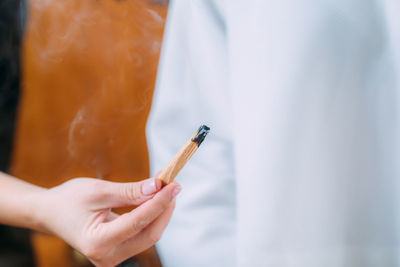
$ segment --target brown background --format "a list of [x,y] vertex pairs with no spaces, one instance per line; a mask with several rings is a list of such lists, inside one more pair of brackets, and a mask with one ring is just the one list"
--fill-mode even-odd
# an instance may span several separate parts
[[[15,145],[11,170],[13,175],[45,187],[52,187],[74,177],[95,177],[116,181],[136,181],[149,176],[147,148],[145,136],[145,125],[151,102],[166,12],[166,7],[141,0],[59,0],[55,1],[41,0],[31,0],[30,9],[23,51],[23,86],[19,112]],[[72,253],[64,243],[52,237],[35,234],[33,238],[38,266],[71,266],[80,257]],[[138,257],[145,266],[158,266],[152,250]]]

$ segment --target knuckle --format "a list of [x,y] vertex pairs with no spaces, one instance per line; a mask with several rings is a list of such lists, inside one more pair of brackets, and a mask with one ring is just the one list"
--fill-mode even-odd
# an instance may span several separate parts
[[135,184],[128,184],[130,185],[124,186],[121,189],[121,195],[123,199],[127,199],[133,201],[138,199],[139,198],[140,198],[139,190],[137,189],[137,185]]
[[162,234],[158,231],[152,230],[154,231],[150,231],[149,236],[149,241],[150,241],[152,245],[156,243],[161,240]]
[[169,206],[170,205],[170,201],[167,199],[162,199],[162,200],[159,206],[160,206],[161,211],[162,211],[166,210]]
[[148,223],[146,222],[149,221],[145,218],[141,219],[139,219],[134,221],[132,225],[132,230],[137,233],[138,232],[139,232],[146,227]]
[[105,185],[102,181],[98,181],[94,180],[90,183],[88,183],[84,191],[85,194],[82,197],[83,200],[89,202],[96,201],[99,199],[103,198],[106,193],[105,192]]
[[93,195],[98,195],[103,193],[104,191],[105,186],[104,182],[100,181],[96,181],[96,179],[92,184],[91,188],[90,189],[90,194]]

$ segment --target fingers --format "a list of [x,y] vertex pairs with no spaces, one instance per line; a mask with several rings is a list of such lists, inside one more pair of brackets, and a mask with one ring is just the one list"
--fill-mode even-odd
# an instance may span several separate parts
[[147,249],[154,245],[160,239],[162,234],[167,226],[171,218],[173,211],[175,207],[175,201],[174,199],[167,209],[156,219],[149,225],[143,231],[133,238],[130,239],[116,247],[115,257],[122,261]]
[[102,208],[113,208],[139,205],[145,201],[151,198],[162,188],[162,184],[161,180],[154,178],[150,178],[139,182],[131,183],[109,183],[105,189],[104,195],[105,195],[102,199],[103,204]]
[[132,211],[122,215],[112,221],[102,224],[100,229],[103,240],[110,245],[116,245],[134,236],[140,232],[164,212],[170,205],[173,200],[180,190],[180,186],[176,183],[172,183],[166,186],[158,193],[154,197]]

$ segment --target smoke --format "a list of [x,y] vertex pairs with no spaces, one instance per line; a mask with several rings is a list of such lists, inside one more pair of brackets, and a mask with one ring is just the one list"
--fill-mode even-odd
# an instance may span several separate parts
[[62,0],[58,1],[46,0],[32,0],[30,3],[30,12],[32,15],[29,26],[32,27],[29,31],[37,37],[42,39],[41,47],[38,47],[37,51],[42,64],[47,64],[52,62],[57,63],[63,61],[63,57],[68,49],[75,47],[84,49],[81,31],[86,27],[95,24],[97,19],[100,17],[100,13],[94,9],[90,10],[88,1],[68,1]]
[[[33,14],[32,21],[41,23],[31,23],[32,30],[36,35],[47,38],[43,39],[42,47],[38,49],[41,61],[45,64],[52,62],[58,63],[63,60],[62,55],[69,49],[78,49],[82,51],[89,49],[85,40],[93,29],[102,27],[107,28],[114,22],[118,20],[126,20],[127,15],[122,8],[119,14],[108,14],[100,7],[107,1],[78,1],[60,0],[56,1],[48,0],[32,0],[30,5],[31,13]],[[159,12],[142,4],[137,4],[138,8],[142,9],[142,14],[136,18],[132,17],[129,22],[132,28],[136,28],[143,32],[143,39],[156,39],[145,31],[149,30],[163,28],[165,21]],[[115,42],[102,52],[111,54],[123,47],[130,47],[136,52],[126,56],[136,59],[137,64],[140,63],[140,49],[147,49],[143,45],[147,40],[129,39],[118,38],[118,36],[109,36],[110,40],[115,40]],[[160,45],[157,41],[156,44],[151,47],[154,53],[159,53]],[[43,29],[38,26],[43,24],[43,20],[48,21]],[[127,4],[126,0],[119,5]],[[129,27],[128,23],[125,27]]]
[[85,130],[86,129],[78,127],[84,125],[85,120],[86,121],[84,117],[85,113],[84,108],[80,109],[79,109],[73,120],[69,129],[68,140],[68,144],[67,149],[71,157],[75,157],[76,155],[77,148],[76,147],[75,136],[77,133],[77,129],[79,129],[78,133],[82,135],[85,134]]
[[163,10],[159,5],[152,5],[143,0],[123,1],[35,0],[31,0],[29,6],[29,18],[27,28],[27,39],[25,51],[27,66],[27,76],[26,89],[35,91],[42,95],[48,95],[47,101],[64,101],[70,105],[66,111],[66,105],[55,106],[42,101],[40,105],[53,108],[51,116],[59,116],[65,122],[57,129],[63,132],[66,146],[64,152],[72,164],[80,159],[80,164],[96,169],[97,176],[104,177],[110,167],[108,156],[117,139],[125,140],[128,148],[129,142],[135,142],[135,128],[131,136],[125,132],[132,129],[125,125],[129,124],[142,129],[145,122],[141,119],[147,115],[151,101],[158,58],[161,46],[161,37],[165,21]]
[[150,14],[155,22],[158,23],[164,23],[164,18],[160,16],[161,15],[156,12],[156,11],[149,9],[147,9],[146,12]]

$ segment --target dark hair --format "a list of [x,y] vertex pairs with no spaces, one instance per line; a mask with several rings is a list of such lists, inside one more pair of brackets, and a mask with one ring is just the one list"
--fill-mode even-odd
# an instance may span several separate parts
[[[18,102],[20,91],[20,83],[21,74],[20,70],[21,62],[21,47],[26,14],[25,0],[0,0],[0,170],[7,171],[9,166],[12,149]],[[11,266],[34,266],[33,254],[29,239],[29,233],[25,230],[0,225],[0,256],[4,262]]]
[[25,1],[21,0],[1,0],[0,3],[0,170],[6,171],[9,165],[12,146],[17,110],[18,100],[20,92],[21,68],[21,47],[26,10],[25,5]]

